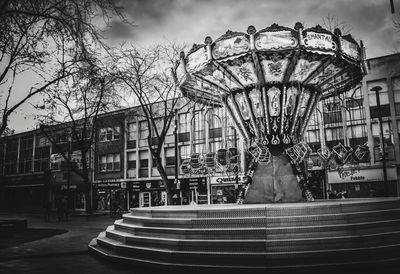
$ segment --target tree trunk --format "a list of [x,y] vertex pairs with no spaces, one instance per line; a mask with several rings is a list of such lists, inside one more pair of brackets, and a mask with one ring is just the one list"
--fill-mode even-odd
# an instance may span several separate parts
[[170,182],[163,166],[162,163],[161,157],[155,157],[154,159],[156,162],[157,169],[163,182],[164,182],[166,193],[167,191],[167,205],[171,205],[172,203],[172,197],[174,194],[174,184]]
[[82,170],[84,183],[85,199],[85,209],[86,213],[92,213],[92,208],[91,197],[90,192],[91,194],[91,187],[89,175],[88,166],[86,161],[86,157],[87,151],[85,150],[81,150],[81,154]]

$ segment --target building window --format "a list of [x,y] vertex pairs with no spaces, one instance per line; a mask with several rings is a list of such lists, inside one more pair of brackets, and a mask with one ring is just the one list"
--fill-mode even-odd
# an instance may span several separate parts
[[189,159],[191,155],[190,146],[188,145],[184,145],[179,147],[180,160],[181,164],[183,160],[188,159]]
[[361,124],[363,125],[358,125],[348,126],[347,129],[347,136],[349,140],[349,143],[352,148],[356,147],[358,145],[364,145],[366,144],[368,139],[367,135],[366,126],[365,124]]
[[[370,110],[371,118],[375,118],[379,117],[379,109],[382,117],[386,117],[391,115],[390,110],[388,93],[388,89],[386,80],[384,79],[385,80],[372,81],[367,83],[367,89],[368,93]],[[376,95],[375,91],[371,91],[372,88],[378,86],[382,88],[379,92],[380,108],[378,108],[377,104]]]
[[34,172],[42,172],[49,168],[50,150],[50,146],[44,146],[42,147],[37,147],[35,148],[34,167]]
[[32,172],[32,168],[33,148],[33,136],[27,136],[29,137],[24,137],[20,139],[19,163],[19,173],[23,174],[24,173],[28,173]]
[[17,170],[18,149],[18,139],[11,139],[13,140],[8,140],[6,143],[6,150],[5,155],[6,153],[5,160],[5,174],[7,175],[12,174],[16,174]]
[[105,154],[107,155],[103,155],[99,156],[99,170],[100,172],[119,171],[120,169],[120,154]]
[[36,147],[40,147],[51,146],[51,142],[50,141],[47,137],[43,136],[36,136]]
[[175,149],[173,148],[166,148],[165,150],[165,154],[166,166],[175,166]]
[[137,161],[136,156],[136,152],[131,152],[127,154],[127,177],[130,178],[134,178],[136,177]]
[[392,83],[394,99],[396,112],[396,115],[400,115],[400,77],[397,77],[392,79]]
[[222,120],[221,118],[223,114],[222,112],[222,108],[215,108],[211,110],[210,109],[209,114],[209,138],[218,138],[222,137]]
[[204,118],[201,111],[197,111],[194,115],[193,119],[192,119],[194,134],[194,140],[204,140],[205,136],[204,125]]
[[210,144],[210,151],[213,152],[217,152],[221,147],[222,149],[222,142],[220,141],[216,141],[208,143]]
[[139,177],[143,178],[144,177],[148,177],[149,175],[149,152],[146,150],[139,152]]
[[134,122],[128,124],[128,135],[127,148],[130,149],[136,148],[136,143],[138,135],[137,124],[138,123]]
[[106,141],[119,140],[120,138],[120,127],[118,126],[115,127],[101,128],[99,134],[99,141],[103,142]]
[[344,145],[343,129],[342,127],[338,127],[336,128],[326,128],[325,130],[326,146],[331,149],[336,145],[340,143],[343,145]]
[[308,130],[305,135],[305,140],[312,150],[312,152],[316,153],[321,147],[320,139],[319,134],[319,130]]
[[393,161],[395,160],[395,155],[393,138],[392,131],[391,122],[384,122],[382,123],[383,133],[383,141],[381,138],[380,132],[380,128],[378,123],[374,123],[370,126],[372,126],[372,132],[374,143],[374,147],[375,161],[382,161],[382,152],[383,154],[382,148],[383,142],[385,146],[385,150],[386,160]]
[[206,152],[205,148],[205,144],[203,143],[199,143],[201,144],[195,144],[194,147],[194,151],[195,153],[199,153],[202,154]]
[[149,134],[148,124],[147,121],[143,121],[138,125],[140,125],[139,138],[140,139],[147,139]]
[[190,124],[188,118],[189,120],[189,113],[182,113],[178,115],[179,127],[179,133],[191,132],[190,131]]

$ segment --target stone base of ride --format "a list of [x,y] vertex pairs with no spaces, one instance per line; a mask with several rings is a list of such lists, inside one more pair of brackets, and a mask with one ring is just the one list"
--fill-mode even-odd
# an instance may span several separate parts
[[292,167],[286,156],[282,154],[278,156],[272,156],[270,163],[264,163],[260,162],[257,167],[252,178],[252,183],[248,190],[244,199],[244,203],[249,204],[269,203],[270,202],[298,202],[302,201],[302,192],[299,186],[296,176],[294,175]]
[[370,199],[352,199],[291,203],[244,205],[229,204],[221,205],[170,206],[147,208],[136,208],[102,232],[89,245],[89,250],[98,255],[118,263],[127,262],[152,268],[187,270],[226,270],[230,272],[248,270],[254,271],[277,270],[323,270],[339,268],[381,266],[400,262],[400,198],[372,198]]

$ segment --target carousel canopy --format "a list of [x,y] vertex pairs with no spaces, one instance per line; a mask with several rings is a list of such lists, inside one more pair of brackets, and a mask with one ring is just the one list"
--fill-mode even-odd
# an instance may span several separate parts
[[363,58],[363,50],[350,35],[342,36],[338,29],[333,33],[319,26],[303,30],[302,24],[297,23],[294,29],[274,24],[259,31],[252,26],[248,28],[247,33],[229,31],[214,41],[208,36],[203,45],[194,45],[187,55],[181,54],[180,75],[180,87],[184,95],[200,103],[223,106],[228,110],[244,137],[248,139],[261,140],[265,143],[278,144],[283,143],[290,144],[304,132],[310,116],[320,99],[343,93],[358,84],[364,75]]

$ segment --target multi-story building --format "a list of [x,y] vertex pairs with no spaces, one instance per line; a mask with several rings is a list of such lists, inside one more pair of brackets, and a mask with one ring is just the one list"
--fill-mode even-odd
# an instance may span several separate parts
[[[385,195],[384,169],[382,148],[384,143],[385,150],[386,168],[388,195],[395,196],[400,196],[400,153],[399,132],[400,122],[400,53],[366,60],[368,74],[364,77],[360,86],[342,95],[321,101],[318,108],[310,123],[305,139],[312,147],[314,153],[309,161],[309,167],[311,171],[311,180],[317,181],[321,186],[326,180],[328,189],[339,191],[344,190],[352,197],[364,197]],[[329,148],[331,152],[339,143],[354,151],[358,146],[365,145],[369,148],[370,157],[366,157],[353,163],[341,166],[331,162],[325,162],[316,153],[320,148],[320,152]],[[380,87],[379,96],[380,106],[378,106],[374,87]],[[383,139],[380,133],[379,118],[379,108],[382,119]]]
[[[360,86],[342,95],[321,101],[311,120],[304,139],[314,151],[307,161],[309,181],[315,195],[322,199],[324,190],[344,190],[352,197],[386,196],[383,178],[382,143],[385,148],[387,183],[390,196],[399,196],[400,184],[400,53],[367,60],[366,64],[368,72]],[[239,186],[242,182],[246,164],[246,154],[244,144],[224,110],[217,108],[196,108],[192,106],[179,110],[177,115],[176,134],[172,125],[168,131],[162,151],[162,161],[169,179],[175,180],[175,162],[181,167],[178,174],[181,203],[226,203],[235,201]],[[147,137],[148,133],[147,123],[141,119],[139,107],[104,114],[99,117],[96,130],[96,138],[91,152],[87,155],[90,166],[93,208],[108,210],[115,203],[120,203],[125,209],[129,207],[162,205],[166,199],[165,188],[150,153]],[[0,199],[2,206],[39,205],[43,203],[44,194],[49,188],[53,197],[66,192],[70,193],[70,208],[83,209],[85,205],[84,185],[82,179],[73,172],[68,172],[59,154],[60,146],[53,146],[39,129],[6,137],[0,138]],[[355,150],[364,144],[370,155],[344,164],[324,160],[320,155],[327,152],[334,153],[335,148],[342,147]],[[217,157],[221,156],[216,167],[207,168],[210,172],[193,169],[189,173],[185,168],[185,161],[195,153],[202,154],[207,161],[207,153],[216,153]],[[59,141],[64,149],[69,151],[79,164],[80,155],[74,152],[72,139],[60,134]],[[380,111],[382,118],[383,138],[381,138],[375,93],[371,89],[376,86],[380,86]],[[230,148],[235,158],[235,167],[239,172],[234,172],[223,160]],[[178,156],[175,152],[175,135],[178,143]],[[239,157],[235,157],[235,149],[239,151]]]

